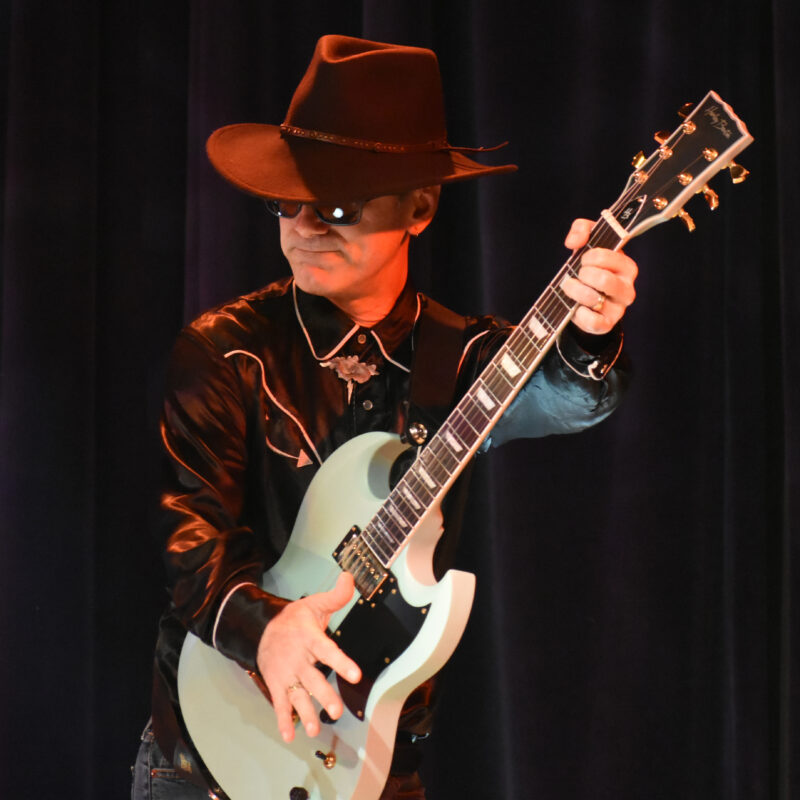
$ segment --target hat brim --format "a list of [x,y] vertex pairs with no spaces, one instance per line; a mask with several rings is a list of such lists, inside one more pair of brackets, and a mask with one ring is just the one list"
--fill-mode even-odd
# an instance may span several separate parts
[[241,190],[257,196],[304,202],[339,202],[399,193],[419,187],[453,182],[491,174],[509,173],[518,169],[512,164],[493,166],[483,165],[455,150],[402,154],[378,152],[282,135],[279,126],[243,122],[213,131],[207,142],[207,154],[212,164],[223,177]]

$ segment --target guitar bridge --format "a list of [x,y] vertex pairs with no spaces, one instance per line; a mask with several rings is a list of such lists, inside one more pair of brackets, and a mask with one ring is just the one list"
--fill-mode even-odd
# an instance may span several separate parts
[[364,599],[368,601],[381,591],[382,586],[389,576],[389,572],[382,564],[371,548],[364,542],[359,526],[353,526],[334,552],[333,557],[342,569],[353,575],[355,586]]

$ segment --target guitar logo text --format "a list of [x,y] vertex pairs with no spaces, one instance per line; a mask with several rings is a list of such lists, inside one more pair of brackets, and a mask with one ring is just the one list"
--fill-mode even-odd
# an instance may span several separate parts
[[720,115],[718,106],[711,106],[704,111],[705,115],[710,118],[712,127],[720,131],[720,132],[726,139],[730,139],[732,135],[727,119]]

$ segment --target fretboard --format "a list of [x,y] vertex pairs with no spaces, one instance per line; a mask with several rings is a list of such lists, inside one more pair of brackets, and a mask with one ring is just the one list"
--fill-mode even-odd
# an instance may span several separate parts
[[388,569],[429,508],[440,501],[541,361],[574,314],[577,304],[563,293],[560,285],[567,276],[576,276],[582,254],[591,247],[620,248],[624,242],[602,218],[594,227],[587,245],[574,253],[482,371],[479,376],[393,489],[376,514],[361,532],[361,538]]

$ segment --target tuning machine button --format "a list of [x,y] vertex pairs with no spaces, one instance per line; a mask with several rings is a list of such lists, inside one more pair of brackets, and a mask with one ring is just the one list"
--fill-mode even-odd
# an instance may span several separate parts
[[681,209],[678,213],[678,217],[683,221],[687,228],[689,232],[693,232],[695,230],[696,226],[692,218],[689,214],[685,209]]
[[654,135],[654,139],[657,143],[661,145],[668,140],[671,134],[669,131],[665,131],[657,131]]
[[680,118],[686,119],[689,115],[694,107],[694,103],[685,103],[680,108],[677,113]]
[[643,152],[639,151],[633,158],[631,163],[634,168],[640,169],[645,162],[646,158]]
[[719,205],[719,195],[707,184],[702,187],[701,191],[711,211],[718,209]]
[[731,179],[734,184],[738,184],[744,181],[749,176],[749,172],[750,171],[733,161],[732,160],[728,166]]

